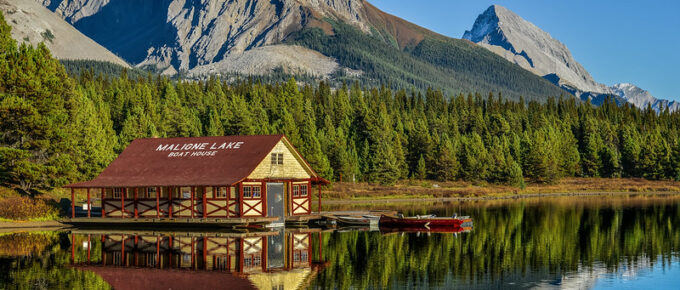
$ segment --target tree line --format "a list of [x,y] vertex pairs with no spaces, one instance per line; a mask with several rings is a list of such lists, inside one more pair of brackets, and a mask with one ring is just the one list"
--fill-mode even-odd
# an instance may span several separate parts
[[9,34],[9,26],[0,20],[0,183],[31,193],[94,177],[135,138],[269,134],[285,134],[315,169],[326,178],[391,184],[400,179],[470,180],[523,186],[525,181],[550,183],[569,176],[616,177],[642,177],[652,179],[680,179],[680,140],[678,136],[680,113],[655,113],[651,108],[640,110],[630,105],[618,106],[609,101],[598,107],[570,98],[548,98],[543,102],[505,99],[502,95],[473,93],[447,96],[438,90],[393,90],[387,87],[362,87],[356,83],[335,88],[324,82],[313,85],[297,83],[293,78],[286,82],[265,82],[250,78],[225,81],[215,77],[202,81],[172,80],[161,76],[129,77],[126,70],[114,78],[85,69],[77,76],[70,77],[45,46],[17,45]]

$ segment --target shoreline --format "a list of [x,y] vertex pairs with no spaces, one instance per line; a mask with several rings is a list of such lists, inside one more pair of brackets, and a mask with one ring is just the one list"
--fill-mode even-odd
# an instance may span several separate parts
[[68,227],[67,225],[55,220],[50,221],[13,221],[9,222],[7,221],[0,222],[0,233],[8,232],[12,232],[22,230],[30,230],[34,231],[45,230],[51,230],[60,229]]
[[[435,202],[461,202],[482,201],[505,200],[516,200],[538,198],[577,197],[598,197],[647,196],[680,196],[680,191],[663,191],[631,192],[613,191],[611,192],[601,191],[599,192],[569,192],[547,193],[531,193],[511,195],[485,196],[451,197],[430,197],[420,198],[416,197],[398,198],[385,198],[381,197],[372,199],[371,198],[351,199],[326,199],[322,201],[322,205],[351,205],[374,204],[406,203]],[[4,221],[0,222],[0,233],[23,231],[57,230],[71,227],[57,220],[49,221]]]
[[478,201],[501,200],[540,198],[545,197],[549,198],[556,197],[608,196],[648,195],[651,196],[680,195],[680,191],[652,191],[648,192],[573,192],[551,193],[532,193],[512,195],[490,196],[456,197],[432,197],[420,198],[416,197],[402,198],[380,198],[372,199],[368,198],[356,199],[349,199],[345,200],[339,199],[322,200],[322,204],[331,205],[356,204],[375,203],[398,203],[421,202],[440,202],[463,201]]

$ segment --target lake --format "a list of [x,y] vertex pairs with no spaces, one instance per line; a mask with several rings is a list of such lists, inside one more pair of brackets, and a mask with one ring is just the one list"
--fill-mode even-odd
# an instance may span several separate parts
[[[415,288],[456,289],[514,289],[537,288],[598,289],[676,288],[680,281],[680,231],[675,229],[680,223],[680,196],[625,196],[549,198],[536,199],[415,204],[372,204],[371,208],[398,210],[408,215],[434,213],[439,216],[466,215],[474,219],[473,227],[457,233],[439,233],[417,232],[403,233],[381,232],[379,228],[346,228],[332,229],[288,228],[276,231],[173,231],[161,229],[141,230],[106,230],[88,229],[0,234],[0,289],[72,289],[76,288],[159,289],[245,288],[266,289],[411,289]],[[370,207],[366,205],[334,205],[332,209],[348,210]]]

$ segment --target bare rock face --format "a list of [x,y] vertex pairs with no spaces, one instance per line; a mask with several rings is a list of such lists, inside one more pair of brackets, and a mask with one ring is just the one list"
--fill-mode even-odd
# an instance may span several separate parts
[[671,112],[680,109],[680,103],[656,98],[647,91],[628,83],[618,84],[608,87],[595,81],[591,76],[572,56],[568,48],[561,42],[553,38],[546,32],[507,9],[497,5],[490,7],[476,19],[472,29],[464,33],[463,38],[476,43],[536,74],[542,76],[570,93],[596,105],[602,104],[606,99],[610,98],[620,105],[628,102],[641,109],[645,109],[650,105],[657,113],[668,108]]
[[0,10],[4,14],[6,22],[12,27],[12,37],[20,43],[25,42],[34,45],[43,42],[50,50],[54,57],[60,59],[83,60],[93,60],[106,61],[129,67],[126,62],[77,30],[57,15],[44,7],[34,0],[0,0]]
[[[302,28],[313,18],[317,19],[326,17],[338,19],[351,24],[365,31],[369,31],[362,0],[277,0],[263,1],[241,0],[131,0],[122,1],[100,0],[34,0],[53,10],[85,34],[137,66],[152,66],[170,73],[189,70],[221,62],[224,68],[224,60],[238,59],[230,56],[241,55],[245,52],[254,48],[278,44],[289,34]],[[318,72],[316,68],[311,71]]]
[[546,32],[507,9],[498,5],[493,5],[478,17],[471,30],[466,32],[462,37],[478,44],[538,75],[543,76],[555,73],[561,81],[583,92],[613,93],[607,86],[597,83],[585,69],[575,60],[566,46],[559,41],[553,38]]
[[651,93],[632,84],[628,83],[620,83],[612,86],[611,89],[627,101],[639,108],[646,109],[649,105],[655,112],[661,112],[667,108],[671,113],[680,109],[680,102],[655,98]]

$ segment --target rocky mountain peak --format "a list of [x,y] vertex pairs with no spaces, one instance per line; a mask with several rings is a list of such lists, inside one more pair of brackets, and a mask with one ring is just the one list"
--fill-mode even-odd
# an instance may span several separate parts
[[563,81],[580,90],[601,93],[608,93],[612,92],[606,86],[595,82],[591,76],[579,63],[575,61],[570,51],[565,45],[537,26],[504,7],[497,5],[493,5],[480,15],[476,20],[471,30],[465,32],[463,38],[479,44],[532,72],[541,76],[556,74]]
[[338,19],[355,26],[364,31],[370,31],[364,10],[364,0],[281,0],[261,1],[239,0],[156,0],[152,1],[140,0],[121,1],[101,0],[35,0],[56,13],[86,35],[120,55],[129,62],[139,66],[152,66],[171,74],[181,70],[187,71],[200,66],[212,64],[254,48],[278,44],[291,33],[300,29],[315,19],[331,18]]

